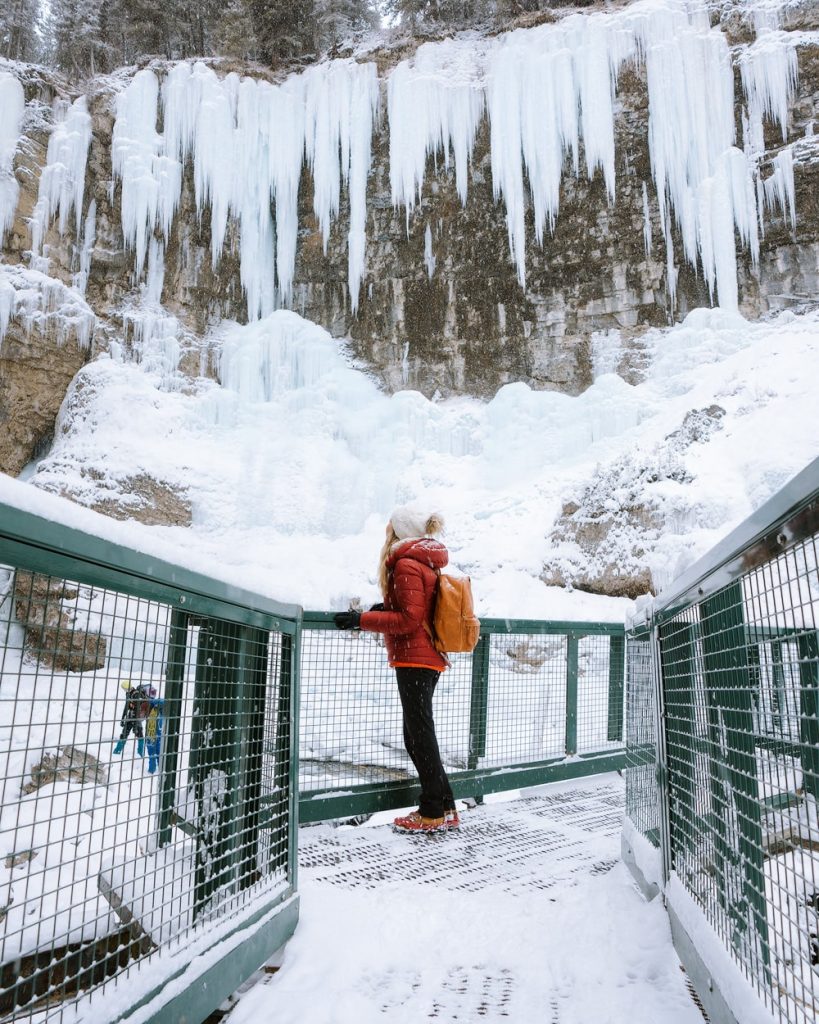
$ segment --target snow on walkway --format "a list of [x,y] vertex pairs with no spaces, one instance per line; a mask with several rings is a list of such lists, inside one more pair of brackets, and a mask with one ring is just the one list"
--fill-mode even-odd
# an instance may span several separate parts
[[225,1024],[369,1024],[417,1024],[421,1021],[550,1024],[704,1024],[691,998],[671,944],[667,916],[658,901],[646,904],[619,858],[619,837],[624,795],[622,780],[615,774],[529,790],[519,799],[495,802],[463,812],[461,831],[438,837],[409,837],[393,834],[388,827],[302,828],[300,839],[301,920],[286,950],[280,971],[243,995]]

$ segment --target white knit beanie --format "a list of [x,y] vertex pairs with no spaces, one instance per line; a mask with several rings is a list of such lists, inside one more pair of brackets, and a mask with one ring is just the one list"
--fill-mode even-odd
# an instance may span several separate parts
[[443,529],[443,517],[437,512],[428,513],[409,506],[403,506],[394,510],[390,517],[390,522],[399,540],[422,537],[426,535],[434,535],[440,533]]

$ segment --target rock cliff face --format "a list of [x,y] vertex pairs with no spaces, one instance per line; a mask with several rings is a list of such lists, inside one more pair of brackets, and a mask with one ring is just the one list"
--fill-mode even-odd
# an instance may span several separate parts
[[[614,350],[612,367],[627,379],[639,379],[642,331],[682,318],[692,307],[710,304],[708,285],[681,257],[679,229],[672,228],[677,278],[673,302],[668,285],[669,267],[650,166],[645,68],[637,64],[620,72],[615,110],[616,198],[610,202],[601,173],[563,176],[558,220],[541,247],[534,239],[531,203],[526,210],[526,286],[521,287],[512,258],[504,205],[494,197],[488,124],[482,121],[473,155],[466,206],[458,198],[454,172],[429,160],[420,199],[411,214],[393,206],[389,174],[389,129],[384,115],[373,136],[373,165],[368,179],[364,273],[358,311],[352,312],[347,283],[348,195],[344,189],[326,250],[314,211],[310,171],[302,171],[292,308],[348,342],[351,350],[390,391],[412,387],[430,396],[460,394],[489,397],[510,380],[577,395],[593,380],[595,338],[608,333]],[[7,428],[0,452],[0,468],[16,474],[46,440],[69,380],[87,357],[115,342],[138,353],[140,339],[127,315],[146,287],[134,281],[133,259],[122,238],[119,185],[112,187],[113,96],[121,79],[92,82],[87,98],[92,130],[79,235],[71,219],[62,234],[54,221],[43,238],[48,274],[69,287],[87,262],[86,302],[96,316],[96,332],[88,353],[74,340],[38,337],[14,327],[0,348],[0,416]],[[738,248],[739,309],[751,319],[819,294],[819,149],[810,136],[819,101],[819,40],[807,31],[819,28],[815,4],[794,6],[786,29],[801,33],[798,48],[799,80],[787,110],[787,143],[793,143],[796,221],[793,227],[780,209],[768,210],[756,268],[745,248]],[[236,225],[230,222],[222,260],[212,267],[209,217],[197,216],[191,166],[184,171],[180,205],[167,244],[161,299],[165,312],[178,318],[183,370],[216,374],[202,334],[218,319],[247,317],[240,277]],[[14,162],[21,198],[1,257],[6,264],[24,263],[31,245],[29,224],[46,155],[53,98],[70,93],[65,82],[30,69],[24,72],[27,110]],[[753,39],[747,20],[729,10],[722,26],[731,44]],[[763,170],[784,146],[778,126],[765,122]],[[370,54],[383,73],[398,55]],[[740,75],[735,70],[738,135],[741,139]],[[93,231],[87,223],[93,202]]]

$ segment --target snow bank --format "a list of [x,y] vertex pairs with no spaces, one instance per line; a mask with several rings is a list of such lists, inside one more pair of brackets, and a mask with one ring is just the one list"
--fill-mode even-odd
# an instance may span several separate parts
[[[411,390],[387,397],[367,375],[349,365],[328,332],[283,309],[249,326],[225,325],[208,340],[220,354],[220,385],[204,378],[182,390],[168,385],[174,343],[154,324],[154,340],[135,366],[117,351],[84,367],[82,402],[67,402],[54,447],[38,467],[35,483],[90,504],[116,493],[120,481],[141,473],[183,490],[194,508],[192,529],[170,528],[145,532],[178,547],[178,558],[205,573],[216,572],[251,590],[310,607],[344,607],[354,595],[365,603],[378,600],[375,571],[384,525],[393,507],[411,500],[441,509],[448,521],[448,543],[454,564],[472,576],[480,615],[622,620],[630,602],[543,586],[538,576],[556,555],[548,538],[564,503],[617,462],[633,468],[634,480],[613,476],[612,493],[598,496],[615,510],[626,500],[649,504],[663,516],[664,528],[644,555],[658,585],[669,581],[813,458],[819,446],[810,373],[793,374],[792,366],[819,366],[819,316],[784,313],[770,323],[753,324],[722,310],[697,310],[673,330],[649,332],[644,339],[651,362],[646,381],[632,387],[600,365],[594,384],[578,398],[509,384],[487,404],[465,398],[434,402]],[[724,411],[719,430],[675,454],[684,482],[652,468],[689,412],[716,404]],[[789,445],[770,444],[785,432]]]

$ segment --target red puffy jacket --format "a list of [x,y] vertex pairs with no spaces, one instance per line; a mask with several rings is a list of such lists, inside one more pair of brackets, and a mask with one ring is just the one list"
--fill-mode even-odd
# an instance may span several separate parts
[[388,559],[389,579],[385,611],[362,612],[360,628],[385,634],[389,662],[392,667],[421,667],[444,671],[448,662],[434,647],[423,623],[430,624],[438,570],[448,564],[448,552],[443,544],[431,538],[409,539],[396,546]]

